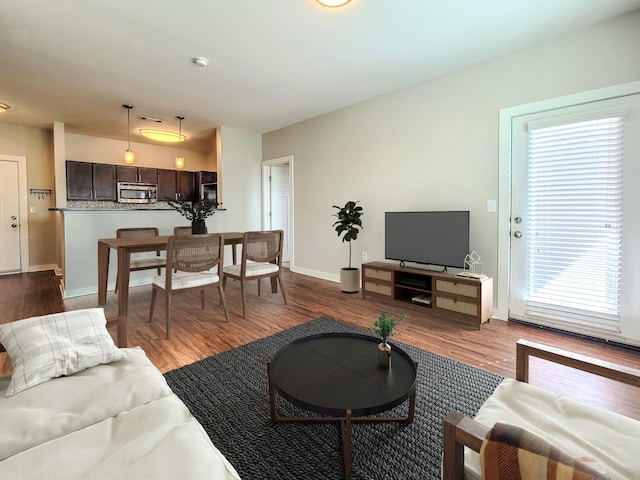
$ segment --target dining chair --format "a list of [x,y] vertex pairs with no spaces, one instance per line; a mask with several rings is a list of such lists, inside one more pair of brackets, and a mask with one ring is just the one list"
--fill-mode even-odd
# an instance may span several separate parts
[[[157,269],[158,276],[161,272],[161,268],[166,266],[166,258],[161,254],[161,250],[157,250],[155,256],[145,255],[145,253],[133,254],[130,259],[130,266],[129,271],[135,271],[153,269]],[[120,238],[159,236],[158,228],[154,227],[136,227],[134,228],[121,228],[116,230],[116,237]],[[118,293],[119,279],[119,272],[117,272],[114,293]]]
[[[191,235],[192,233],[192,226],[176,226],[178,227],[174,227],[174,235]],[[206,231],[206,226],[205,229]]]
[[229,277],[240,281],[244,319],[246,314],[246,283],[251,280],[258,280],[258,297],[261,292],[260,281],[264,278],[271,278],[272,292],[277,294],[278,283],[282,293],[284,304],[287,304],[286,297],[281,278],[283,237],[285,233],[281,230],[273,230],[271,231],[253,231],[244,233],[242,247],[242,256],[240,264],[225,266],[224,271],[223,288],[226,287],[226,281]]
[[202,310],[205,308],[205,289],[217,287],[224,310],[226,322],[229,320],[226,302],[222,286],[224,253],[224,241],[221,234],[201,234],[196,235],[171,236],[168,240],[166,269],[164,275],[158,275],[153,278],[150,312],[148,321],[151,322],[153,317],[156,297],[159,290],[165,290],[166,324],[166,339],[170,338],[171,301],[173,293],[181,293],[200,290]]

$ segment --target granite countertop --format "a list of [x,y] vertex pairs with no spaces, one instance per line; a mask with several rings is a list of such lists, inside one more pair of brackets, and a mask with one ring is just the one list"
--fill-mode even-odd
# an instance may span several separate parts
[[[151,211],[174,211],[176,210],[167,203],[162,201],[146,204],[121,203],[108,201],[67,201],[67,207],[62,208],[58,207],[49,208],[49,211],[70,211],[75,212],[88,211]],[[216,211],[224,211],[227,209],[217,207]]]

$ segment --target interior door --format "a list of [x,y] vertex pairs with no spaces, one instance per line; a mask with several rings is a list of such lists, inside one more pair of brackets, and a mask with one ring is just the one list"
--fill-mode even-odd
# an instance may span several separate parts
[[[627,96],[514,118],[512,123],[511,216],[509,318],[547,325],[570,331],[585,332],[594,336],[609,337],[596,327],[592,330],[581,325],[578,329],[569,324],[541,320],[528,312],[533,311],[529,299],[531,295],[530,269],[527,255],[531,255],[532,236],[542,234],[537,230],[529,229],[528,209],[530,205],[529,158],[529,126],[536,123],[563,124],[571,123],[574,118],[605,115],[609,112],[624,112],[623,194],[622,237],[620,296],[620,324],[624,325],[624,317],[630,317],[637,314],[639,302],[635,300],[640,283],[640,277],[635,273],[640,267],[640,256],[637,251],[637,240],[640,235],[640,222],[637,207],[640,203],[640,169],[638,159],[640,155],[640,143],[637,133],[640,129],[640,95]],[[573,258],[549,277],[549,285],[553,286],[568,269],[581,267],[585,272],[579,283],[586,292],[604,289],[599,272],[589,269],[589,255],[577,255]],[[585,311],[593,307],[586,305]]]
[[277,230],[283,230],[285,233],[283,241],[283,261],[290,261],[288,239],[290,211],[289,213],[290,197],[290,172],[289,165],[276,165],[270,167],[270,175],[271,179],[270,190],[270,213],[269,217],[270,229]]
[[13,161],[0,160],[0,273],[5,273],[17,271],[21,270],[20,231],[20,223],[18,182],[18,163]]

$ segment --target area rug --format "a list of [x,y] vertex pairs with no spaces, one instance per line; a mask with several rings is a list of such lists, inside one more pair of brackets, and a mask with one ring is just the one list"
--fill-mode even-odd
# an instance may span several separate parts
[[[166,373],[165,378],[172,389],[183,401],[205,429],[213,442],[234,466],[243,480],[312,480],[317,479],[330,480],[344,478],[341,440],[338,424],[272,424],[270,420],[266,364],[281,347],[300,337],[327,332],[368,333],[364,330],[328,317],[321,317],[276,334]],[[439,479],[441,470],[442,430],[443,418],[454,409],[472,417],[502,379],[498,376],[406,344],[391,341],[406,351],[418,364],[417,396],[414,423],[406,425],[394,423],[354,424],[352,435],[352,480],[408,479]],[[285,415],[301,415],[306,414],[278,397],[278,413]],[[408,401],[385,415],[406,415]]]

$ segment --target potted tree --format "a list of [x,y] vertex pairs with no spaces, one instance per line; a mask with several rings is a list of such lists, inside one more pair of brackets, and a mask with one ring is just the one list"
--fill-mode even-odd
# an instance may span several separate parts
[[360,270],[356,267],[352,267],[352,254],[351,241],[356,240],[359,232],[362,227],[362,222],[361,217],[363,214],[363,208],[357,205],[358,201],[349,201],[342,207],[334,205],[333,208],[339,209],[335,216],[339,219],[332,225],[340,238],[342,236],[342,242],[349,242],[349,262],[348,266],[341,269],[340,279],[341,285],[341,291],[345,293],[356,293],[359,291],[360,275]]
[[187,201],[166,199],[167,203],[192,223],[192,234],[201,234],[206,233],[206,228],[205,219],[214,214],[217,207],[216,203],[205,200],[193,203]]
[[378,346],[378,362],[380,367],[386,368],[390,368],[391,356],[391,345],[387,342],[388,338],[395,334],[395,328],[406,318],[406,314],[402,314],[397,317],[393,313],[389,313],[382,311],[378,319],[369,329],[372,332],[381,337],[382,341]]

